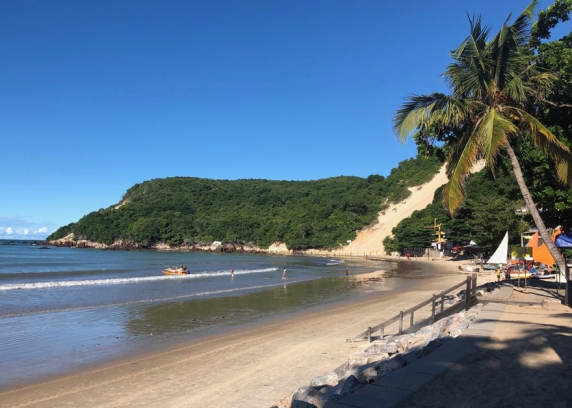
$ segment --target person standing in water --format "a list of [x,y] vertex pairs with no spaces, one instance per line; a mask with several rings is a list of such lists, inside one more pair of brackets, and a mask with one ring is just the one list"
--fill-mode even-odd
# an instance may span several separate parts
[[285,279],[287,278],[286,271],[286,267],[284,267],[283,270],[282,278]]
[[231,278],[234,279],[234,268],[232,268],[231,271]]
[[345,272],[345,276],[348,276],[349,275],[349,271],[348,267],[346,267]]

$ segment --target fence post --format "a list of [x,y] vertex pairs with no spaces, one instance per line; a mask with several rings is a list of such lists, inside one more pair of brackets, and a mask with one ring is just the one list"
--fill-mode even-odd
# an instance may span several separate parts
[[404,314],[403,311],[400,311],[399,328],[399,335],[402,335],[403,323],[403,318]]
[[444,298],[445,294],[443,292],[441,295],[441,304],[440,311],[443,312],[444,308]]
[[432,323],[436,322],[435,321],[436,307],[436,296],[437,295],[433,294],[432,309]]
[[475,296],[476,296],[477,284],[477,274],[475,273],[473,274],[472,275],[473,279],[472,286],[472,295]]
[[381,334],[380,332],[381,340],[383,340],[384,336],[384,326],[382,326],[380,330]]
[[371,327],[368,327],[368,343],[371,343]]
[[410,321],[410,326],[408,327],[412,327],[414,323],[414,311],[411,312]]
[[467,310],[470,308],[471,288],[471,277],[467,275],[466,282],[465,301],[465,310]]

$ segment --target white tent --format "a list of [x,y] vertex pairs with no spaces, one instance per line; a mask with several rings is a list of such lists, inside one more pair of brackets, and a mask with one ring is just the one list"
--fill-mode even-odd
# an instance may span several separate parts
[[503,239],[498,247],[494,253],[488,261],[489,264],[508,264],[508,230]]

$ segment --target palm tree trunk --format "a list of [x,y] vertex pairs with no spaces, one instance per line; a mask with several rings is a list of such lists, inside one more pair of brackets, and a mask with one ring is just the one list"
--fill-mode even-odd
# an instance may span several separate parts
[[539,233],[551,254],[559,267],[560,271],[564,271],[566,279],[566,292],[564,302],[567,305],[571,306],[570,291],[570,280],[566,262],[561,254],[553,242],[534,202],[525,182],[519,162],[514,151],[507,140],[504,146],[508,154],[515,176],[518,185],[528,210],[532,217],[535,224],[538,229]]

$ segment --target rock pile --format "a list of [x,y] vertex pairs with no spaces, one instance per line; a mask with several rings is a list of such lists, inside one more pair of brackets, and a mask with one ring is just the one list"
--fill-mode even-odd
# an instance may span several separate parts
[[[469,309],[442,319],[411,334],[391,336],[384,339],[380,342],[369,346],[361,352],[352,353],[347,361],[333,371],[312,379],[309,385],[302,387],[273,405],[272,408],[322,408],[326,403],[335,402],[384,376],[390,372],[397,370],[430,353],[445,343],[460,335],[477,316],[482,308],[482,304],[478,304]],[[495,283],[477,287],[477,295],[485,297],[490,296],[498,291],[499,287]],[[464,291],[455,296],[451,296],[446,303],[455,303],[461,301],[464,297]]]

